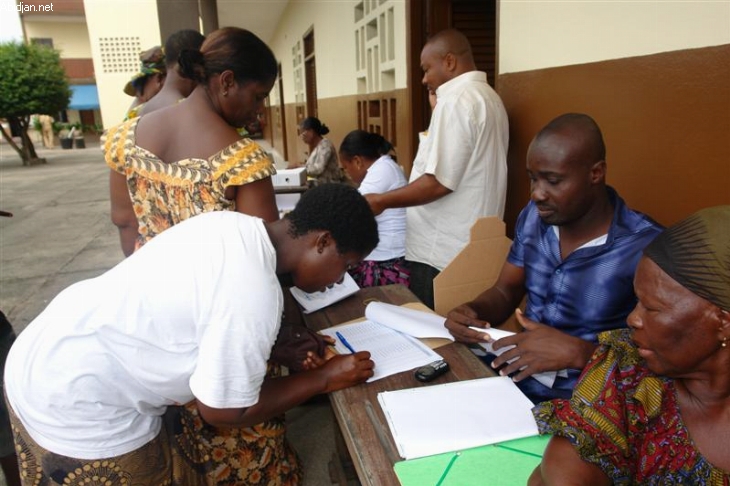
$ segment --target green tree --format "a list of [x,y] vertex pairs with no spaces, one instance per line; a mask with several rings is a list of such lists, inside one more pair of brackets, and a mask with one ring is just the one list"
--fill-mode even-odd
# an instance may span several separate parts
[[21,157],[24,165],[29,165],[38,160],[37,154],[28,134],[32,114],[43,114],[54,115],[67,108],[71,95],[67,77],[61,64],[58,51],[45,46],[11,42],[0,44],[0,118],[5,118],[11,125],[16,124],[20,129],[21,145],[16,144],[9,133],[2,126],[2,135]]

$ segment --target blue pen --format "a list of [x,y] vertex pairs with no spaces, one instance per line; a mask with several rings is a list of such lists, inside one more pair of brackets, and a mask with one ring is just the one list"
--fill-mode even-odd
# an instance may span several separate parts
[[341,342],[352,354],[357,353],[354,349],[350,344],[344,337],[340,332],[335,332],[336,336]]

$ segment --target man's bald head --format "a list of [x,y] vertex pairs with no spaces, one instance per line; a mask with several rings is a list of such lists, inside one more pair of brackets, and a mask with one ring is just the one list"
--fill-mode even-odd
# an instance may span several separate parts
[[463,73],[476,70],[476,67],[469,41],[465,35],[459,31],[454,29],[448,29],[439,32],[429,38],[422,50],[421,57],[427,56],[434,60],[442,60],[447,58],[447,56],[453,56],[453,78]]
[[580,154],[579,160],[589,166],[594,164],[599,161],[605,161],[606,155],[606,149],[601,130],[593,118],[585,114],[573,113],[568,113],[559,116],[548,123],[535,137],[532,144],[537,146],[545,142],[554,135],[562,135],[568,137],[577,143],[574,146]]

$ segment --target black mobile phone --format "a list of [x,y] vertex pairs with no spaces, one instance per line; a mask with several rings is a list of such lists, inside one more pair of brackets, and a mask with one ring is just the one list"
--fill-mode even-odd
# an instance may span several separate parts
[[416,369],[415,374],[416,379],[422,382],[428,382],[446,373],[450,369],[448,364],[445,360],[441,359],[433,362],[429,364]]

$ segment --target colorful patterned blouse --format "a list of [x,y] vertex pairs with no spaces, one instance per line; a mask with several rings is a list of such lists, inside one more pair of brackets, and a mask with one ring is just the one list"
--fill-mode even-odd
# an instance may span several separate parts
[[655,375],[647,368],[630,339],[630,331],[625,329],[603,333],[599,337],[601,345],[585,368],[570,400],[555,400],[538,405],[533,410],[540,432],[566,437],[571,441],[581,458],[600,467],[616,485],[730,485],[730,473],[719,469],[710,464],[695,447],[682,421],[673,380]]
[[330,140],[326,138],[322,139],[309,156],[305,166],[308,177],[315,179],[319,184],[337,182],[344,182],[343,172],[339,164],[338,159],[337,152]]
[[143,244],[166,229],[190,217],[210,211],[235,209],[235,201],[226,199],[225,192],[229,186],[239,186],[269,177],[276,172],[272,160],[259,145],[249,139],[240,139],[208,159],[187,159],[167,164],[135,143],[135,129],[140,118],[136,118],[109,129],[102,138],[102,147],[107,165],[112,169],[126,176],[129,192],[139,224],[139,244]]

